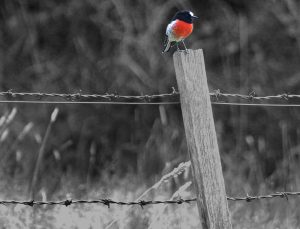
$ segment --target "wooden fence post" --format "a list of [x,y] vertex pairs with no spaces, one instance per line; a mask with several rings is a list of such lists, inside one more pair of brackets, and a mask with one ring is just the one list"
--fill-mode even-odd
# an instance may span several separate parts
[[197,195],[197,202],[202,228],[203,229],[232,229],[226,194],[225,187],[215,129],[209,92],[207,82],[203,53],[202,49],[199,50],[188,50],[188,53],[184,52],[175,52],[173,57],[177,81],[180,94],[181,106],[187,141],[193,172],[194,179]]

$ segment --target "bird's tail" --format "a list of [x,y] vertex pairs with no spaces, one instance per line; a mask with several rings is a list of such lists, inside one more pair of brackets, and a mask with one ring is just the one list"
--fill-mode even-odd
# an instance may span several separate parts
[[168,52],[169,51],[171,47],[171,43],[168,38],[167,36],[166,36],[164,44],[164,47],[162,53]]

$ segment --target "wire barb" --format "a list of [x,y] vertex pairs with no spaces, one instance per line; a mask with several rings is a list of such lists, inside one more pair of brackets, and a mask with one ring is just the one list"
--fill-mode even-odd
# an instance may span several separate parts
[[72,199],[68,199],[64,201],[64,204],[66,207],[72,204]]

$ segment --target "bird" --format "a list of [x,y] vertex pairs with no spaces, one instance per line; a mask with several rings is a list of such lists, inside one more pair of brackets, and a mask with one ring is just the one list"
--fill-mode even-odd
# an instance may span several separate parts
[[171,21],[168,25],[166,29],[166,35],[165,39],[164,46],[162,53],[168,52],[172,46],[177,45],[177,50],[180,50],[179,47],[178,43],[181,42],[184,46],[186,52],[188,50],[187,49],[185,45],[184,40],[186,38],[192,33],[193,29],[193,23],[194,19],[198,19],[200,17],[195,16],[193,12],[185,10],[181,11],[178,11],[174,16]]

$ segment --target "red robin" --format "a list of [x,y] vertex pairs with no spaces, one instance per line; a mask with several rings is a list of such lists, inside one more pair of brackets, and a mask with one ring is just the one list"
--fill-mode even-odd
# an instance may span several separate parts
[[179,49],[178,43],[181,42],[184,46],[186,52],[188,50],[187,49],[185,45],[184,40],[186,38],[192,33],[193,29],[193,20],[199,18],[190,11],[178,11],[172,19],[171,23],[168,24],[166,31],[166,37],[163,52],[161,53],[168,52],[171,47],[176,43],[178,51]]

